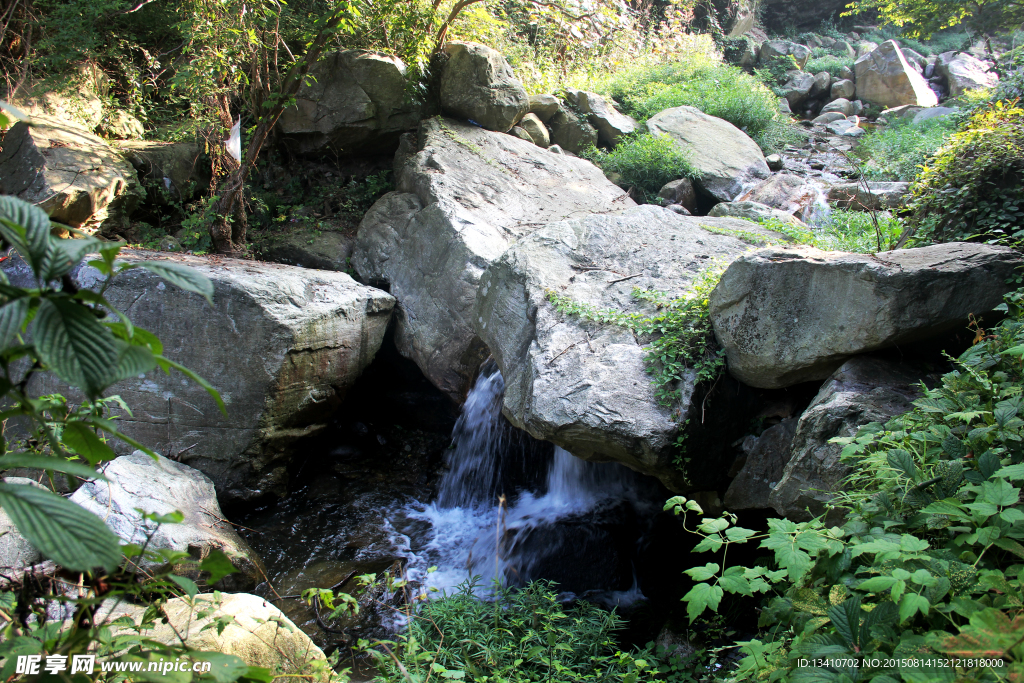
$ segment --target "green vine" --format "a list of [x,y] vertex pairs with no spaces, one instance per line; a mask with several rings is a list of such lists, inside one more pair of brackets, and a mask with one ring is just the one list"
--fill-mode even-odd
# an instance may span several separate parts
[[663,292],[634,288],[633,295],[636,299],[653,304],[657,310],[653,315],[637,312],[629,313],[613,309],[601,309],[548,290],[547,299],[562,313],[598,323],[615,325],[627,329],[640,336],[653,336],[646,359],[647,371],[652,374],[658,402],[669,407],[681,398],[681,383],[688,370],[696,371],[696,382],[714,382],[725,367],[724,354],[715,341],[709,316],[708,297],[718,282],[727,264],[717,261],[699,271],[688,293],[678,298],[671,298]]

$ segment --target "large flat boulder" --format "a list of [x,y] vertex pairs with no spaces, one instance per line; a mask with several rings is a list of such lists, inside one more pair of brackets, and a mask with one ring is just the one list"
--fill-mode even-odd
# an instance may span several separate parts
[[829,442],[831,438],[855,436],[860,427],[872,422],[884,422],[911,409],[913,400],[919,397],[919,385],[922,375],[900,365],[868,356],[859,356],[846,362],[829,377],[798,421],[788,460],[781,476],[768,496],[767,503],[781,515],[793,521],[805,521],[824,512],[826,503],[833,497],[851,470],[839,460],[843,446]]
[[698,184],[706,192],[719,201],[732,201],[770,175],[770,171],[761,150],[755,142],[739,129],[728,122],[708,115],[691,106],[682,106],[662,111],[647,121],[647,127],[652,134],[670,136],[682,150],[689,154],[691,163],[701,174]]
[[539,439],[549,440],[581,458],[598,461],[615,460],[660,479],[675,491],[687,488],[683,474],[673,462],[676,454],[672,445],[680,425],[696,411],[700,423],[700,405],[692,406],[696,373],[687,373],[678,406],[659,405],[645,360],[649,339],[638,339],[631,331],[615,325],[589,322],[577,316],[560,313],[546,297],[549,291],[591,307],[650,314],[654,307],[631,296],[634,288],[653,289],[675,299],[688,291],[696,275],[718,259],[734,259],[750,246],[729,232],[771,234],[752,223],[738,219],[683,217],[665,208],[646,205],[615,215],[594,215],[551,223],[518,240],[483,273],[472,318],[476,331],[494,355],[505,380],[504,411],[509,420]]
[[957,97],[969,91],[973,90],[993,88],[998,84],[998,75],[991,69],[990,65],[968,53],[947,52],[940,55],[936,62],[935,68],[936,74],[946,80],[950,97]]
[[1011,288],[1006,281],[1023,260],[1010,248],[970,243],[948,243],[933,246],[873,254],[826,252],[808,247],[766,248],[744,255],[731,264],[710,297],[710,315],[718,341],[726,351],[728,370],[735,379],[757,388],[782,388],[806,381],[824,379],[853,355],[921,340],[965,326],[969,313],[982,314],[1001,304],[1003,294]]
[[145,196],[133,167],[103,140],[79,125],[55,118],[36,116],[29,122],[19,121],[6,134],[0,154],[0,194],[9,194],[38,205],[48,213],[52,220],[89,232],[97,232],[110,236],[124,233],[128,226],[128,216]]
[[[264,599],[248,593],[215,593],[198,595],[193,601],[186,598],[170,599],[162,607],[162,617],[151,630],[144,631],[146,638],[173,645],[183,644],[195,651],[216,652],[240,657],[247,665],[269,669],[276,681],[288,680],[279,674],[320,683],[331,681],[329,665],[322,650],[279,609]],[[126,616],[138,625],[147,607],[129,604],[122,600],[109,600],[99,608],[97,619],[115,620]],[[115,630],[115,635],[135,633],[122,626]]]
[[421,116],[421,110],[406,93],[406,65],[394,56],[359,50],[343,50],[330,53],[319,60],[310,70],[312,77],[297,92],[294,106],[287,108],[279,119],[278,126],[290,151],[300,154],[321,154],[327,152],[350,154],[372,146],[396,146],[401,132],[415,128]]
[[404,143],[396,158],[396,191],[384,196],[366,214],[359,229],[351,263],[363,281],[385,285],[398,300],[396,342],[402,354],[414,360],[433,384],[460,402],[488,351],[475,332],[471,316],[481,274],[515,240],[553,221],[617,211],[635,204],[591,162],[547,151],[525,140],[439,117],[422,122],[417,140]]
[[[132,415],[120,415],[119,429],[159,453],[181,453],[181,460],[211,477],[222,500],[247,499],[282,488],[286,482],[287,446],[324,428],[349,389],[380,347],[395,301],[388,293],[362,285],[346,274],[231,259],[215,259],[150,252],[124,252],[125,260],[166,260],[190,266],[214,281],[214,306],[139,268],[119,275],[104,295],[135,323],[160,337],[166,356],[198,372],[218,390],[227,406],[226,418],[203,388],[175,372],[168,376],[157,370],[112,386],[109,393],[120,395],[132,409]],[[19,258],[11,258],[2,266],[14,284],[31,283],[31,271]],[[72,275],[81,286],[96,287],[102,283],[101,273],[83,264]],[[76,393],[47,374],[33,389],[40,393],[63,392],[74,400]]]
[[934,106],[938,104],[937,96],[929,87],[924,77],[910,65],[900,48],[894,41],[890,40],[883,43],[868,53],[858,58],[854,65],[857,98],[863,101],[873,103],[886,107],[897,107],[903,105]]
[[530,100],[522,84],[516,77],[501,53],[480,43],[453,41],[445,45],[444,51],[448,58],[442,69],[439,94],[442,109],[446,114],[474,122],[485,129],[507,133],[530,109]]
[[[196,469],[161,456],[154,459],[140,450],[105,463],[100,469],[108,480],[94,480],[84,483],[69,499],[101,517],[109,528],[125,543],[131,543],[155,551],[166,549],[195,554],[195,559],[201,559],[213,550],[219,550],[229,557],[240,573],[226,576],[218,586],[222,589],[251,589],[266,579],[261,560],[224,518],[211,480]],[[181,523],[158,525],[143,518],[143,513],[168,514],[181,511],[185,517]],[[151,566],[150,562],[143,558],[143,566]]]

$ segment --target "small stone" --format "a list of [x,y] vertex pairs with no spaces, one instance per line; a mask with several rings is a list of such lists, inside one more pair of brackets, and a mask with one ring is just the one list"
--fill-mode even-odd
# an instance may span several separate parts
[[768,165],[770,170],[775,171],[779,171],[783,169],[784,163],[781,155],[777,154],[771,154],[766,157],[766,162]]

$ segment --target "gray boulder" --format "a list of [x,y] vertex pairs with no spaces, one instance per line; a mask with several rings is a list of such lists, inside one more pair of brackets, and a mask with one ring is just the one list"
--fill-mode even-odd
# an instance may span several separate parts
[[1022,263],[1020,257],[1009,248],[967,243],[952,243],[869,255],[822,251],[807,247],[761,249],[743,256],[730,265],[709,299],[711,319],[717,339],[726,352],[728,370],[737,380],[758,388],[782,388],[806,381],[825,379],[851,356],[926,339],[965,326],[968,313],[983,314],[1001,303],[1010,273]]
[[107,113],[97,127],[97,132],[108,139],[127,140],[140,139],[144,137],[145,133],[144,127],[141,121],[131,114],[122,110],[117,110]]
[[879,113],[879,118],[883,118],[889,122],[899,119],[911,119],[919,113],[923,111],[928,111],[930,108],[914,105],[901,105],[901,106],[889,108],[884,110]]
[[856,56],[856,49],[847,41],[843,41],[841,40],[834,43],[831,49],[838,52],[842,53],[851,58]]
[[855,77],[855,72],[851,67],[843,65],[840,69],[839,74],[841,79],[846,80],[854,81]]
[[831,75],[826,71],[822,71],[814,74],[814,83],[809,94],[810,98],[818,98],[823,94],[829,94],[831,82]]
[[[240,574],[226,576],[219,585],[226,590],[247,590],[266,580],[261,560],[224,518],[217,499],[213,482],[198,470],[160,456],[155,460],[140,450],[111,460],[100,468],[108,481],[93,480],[83,484],[69,499],[102,518],[106,524],[122,541],[157,551],[163,549],[193,553],[198,560],[213,550],[219,550],[229,557]],[[145,519],[139,509],[144,512],[164,515],[178,511],[183,513],[185,519],[180,524],[156,524]],[[153,566],[151,562],[144,560],[143,567]]]
[[938,104],[937,97],[921,74],[909,65],[898,45],[894,41],[890,40],[856,60],[854,67],[856,76],[856,91],[859,99],[886,107],[894,107],[908,104],[928,107]]
[[567,108],[560,106],[559,111],[547,122],[550,130],[550,141],[564,150],[576,154],[589,147],[596,145],[598,141],[598,132],[586,119]]
[[909,192],[909,182],[853,182],[836,184],[830,187],[828,193],[828,201],[843,209],[874,211],[897,209],[903,207]]
[[559,100],[556,96],[548,94],[540,94],[536,95],[530,95],[528,99],[529,103],[529,113],[535,114],[542,123],[547,123],[559,110],[561,104]]
[[809,222],[817,215],[827,209],[824,203],[824,190],[818,182],[794,175],[783,173],[777,173],[740,197],[737,201],[749,201],[759,203],[792,215],[805,222]]
[[878,48],[879,44],[869,41],[859,41],[854,46],[856,52],[856,56],[858,59],[869,54]]
[[350,268],[349,261],[352,253],[354,238],[335,231],[305,230],[294,229],[284,233],[274,234],[257,247],[261,260],[306,268],[333,271],[345,271]]
[[811,55],[811,50],[806,46],[792,42],[783,40],[768,40],[761,44],[760,58],[762,62],[778,57],[784,57],[790,54],[794,59],[799,69],[803,69],[806,65]]
[[659,190],[658,197],[664,200],[668,204],[677,204],[682,206],[692,213],[696,210],[697,201],[697,197],[693,182],[687,178],[683,178],[668,182]]
[[[212,279],[215,289],[213,306],[139,268],[119,275],[104,295],[135,323],[160,337],[167,357],[199,373],[219,391],[228,409],[225,418],[204,389],[175,372],[168,376],[158,370],[115,384],[109,393],[120,395],[132,409],[132,415],[122,414],[117,424],[123,432],[160,453],[182,452],[181,460],[212,478],[223,500],[248,499],[271,491],[284,492],[289,444],[324,430],[348,391],[379,348],[396,300],[386,293],[357,283],[347,274],[225,258],[214,260],[180,254],[136,251],[123,253],[124,260],[159,260],[187,265]],[[31,282],[31,272],[21,260],[12,258],[1,266],[11,281],[22,286]],[[64,393],[74,402],[78,394],[48,375],[31,388],[39,393]],[[72,274],[80,286],[97,287],[104,281],[97,270],[81,265]]]
[[685,293],[696,275],[714,258],[733,259],[749,247],[729,231],[774,235],[744,220],[684,217],[660,207],[645,205],[618,215],[596,215],[548,224],[512,244],[482,275],[472,319],[477,332],[492,353],[505,379],[504,415],[537,438],[549,440],[581,458],[598,461],[615,460],[660,479],[676,491],[686,486],[682,473],[673,463],[673,440],[679,425],[701,407],[690,405],[696,379],[689,373],[682,389],[683,402],[677,406],[659,406],[645,362],[645,341],[616,326],[591,323],[559,312],[547,298],[549,291],[593,307],[650,313],[655,309],[631,296],[635,287],[654,289],[676,298]]
[[206,189],[209,185],[210,175],[209,163],[203,163],[200,158],[202,153],[198,145],[193,142],[172,143],[155,141],[119,141],[114,146],[135,169],[147,193],[147,202],[163,207],[173,201],[188,201],[194,198],[200,190]]
[[[6,511],[0,509],[0,575],[5,575],[10,572],[4,570],[19,570],[41,562],[43,558],[39,552],[28,540],[21,535]],[[17,485],[26,485],[44,488],[34,480],[23,477],[3,477],[3,483]]]
[[534,138],[523,128],[517,125],[512,128],[508,133],[509,134],[536,145]]
[[769,177],[771,172],[758,145],[744,133],[727,121],[707,115],[693,107],[683,106],[662,111],[647,121],[647,128],[653,134],[670,136],[682,150],[689,154],[691,163],[701,176],[697,183],[704,191],[720,201],[731,201],[755,185],[762,179]]
[[849,101],[856,95],[856,86],[853,80],[842,79],[831,84],[830,91],[830,96],[833,101],[841,99]]
[[838,113],[843,115],[843,117],[849,116],[855,114],[853,102],[845,98],[840,98],[834,100],[823,107],[820,113],[823,115],[831,113]]
[[567,98],[574,104],[587,116],[587,122],[598,131],[598,142],[610,146],[616,145],[622,136],[635,132],[639,124],[631,117],[620,113],[610,101],[602,96],[592,92],[568,89],[566,93]]
[[519,125],[530,137],[532,142],[538,146],[546,148],[550,146],[550,135],[548,129],[536,114],[529,113],[524,116]]
[[512,69],[499,52],[479,43],[452,41],[445,45],[444,52],[449,56],[442,70],[440,88],[440,99],[442,110],[449,115],[472,121],[486,129],[502,132],[508,131],[529,111],[530,105],[528,96],[520,81],[516,79]]
[[945,117],[957,113],[959,109],[952,107],[937,106],[923,110],[915,114],[912,121],[915,125],[931,119]]
[[992,88],[998,84],[998,75],[990,69],[990,65],[967,53],[946,52],[940,55],[936,63],[935,73],[946,80],[950,97],[957,97],[966,92],[972,90]]
[[440,117],[422,122],[418,139],[397,161],[396,192],[388,193],[371,208],[361,223],[352,262],[363,281],[387,284],[399,303],[395,341],[403,355],[414,360],[432,383],[453,398],[460,401],[488,351],[475,332],[471,316],[480,277],[484,270],[505,251],[509,243],[549,222],[624,209],[634,205],[625,193],[606,179],[601,171],[588,161],[551,152],[511,136],[494,133]]
[[803,222],[791,214],[755,201],[745,201],[723,202],[715,205],[707,215],[711,217],[727,217],[738,218],[756,222],[765,219],[775,219],[787,223],[803,227]]
[[779,90],[780,95],[787,101],[792,110],[799,110],[802,104],[811,97],[811,92],[814,88],[816,84],[815,76],[801,71],[790,71],[788,80]]
[[743,463],[740,470],[730,484],[724,496],[724,507],[731,511],[750,509],[763,509],[769,507],[769,495],[782,479],[785,468],[790,459],[793,439],[797,426],[797,418],[787,418],[778,424],[768,428],[758,437],[747,437],[742,446],[743,452]]
[[401,132],[414,128],[422,115],[420,109],[406,93],[406,65],[395,56],[359,50],[343,50],[330,53],[318,61],[309,71],[313,77],[297,92],[295,105],[285,110],[279,120],[278,127],[291,152],[312,156],[326,152],[350,154],[374,146],[395,145]]
[[864,129],[859,126],[859,121],[855,119],[853,120],[846,119],[830,123],[825,126],[827,131],[835,135],[846,137],[859,137],[865,133]]
[[871,422],[883,422],[912,408],[911,402],[919,396],[918,383],[922,376],[895,364],[868,356],[859,356],[846,362],[827,379],[810,405],[800,417],[792,443],[789,460],[780,478],[768,497],[768,503],[779,514],[792,521],[806,521],[825,512],[825,506],[839,489],[850,469],[840,462],[841,445],[828,442],[831,438],[854,436],[861,427]]
[[835,121],[846,120],[846,114],[834,111],[832,112],[826,112],[813,119],[812,122],[817,125],[824,125],[835,122]]
[[76,124],[36,115],[30,122],[18,122],[6,134],[0,154],[0,194],[13,195],[42,207],[53,220],[91,233],[96,232],[109,236],[122,234],[128,229],[128,217],[145,195],[141,188],[134,168],[102,139]]

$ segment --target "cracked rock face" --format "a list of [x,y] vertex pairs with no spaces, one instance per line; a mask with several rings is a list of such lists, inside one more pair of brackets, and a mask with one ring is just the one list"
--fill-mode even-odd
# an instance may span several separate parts
[[128,216],[145,196],[133,166],[100,138],[79,125],[43,116],[35,116],[31,123],[17,122],[6,135],[0,157],[0,193],[14,195],[26,201],[37,204],[49,214],[52,220],[90,232],[98,232],[109,236],[123,233],[127,227]]
[[518,138],[439,117],[422,122],[417,140],[405,139],[396,159],[396,191],[383,196],[367,213],[360,226],[351,262],[363,281],[386,286],[398,300],[396,342],[401,353],[415,361],[428,379],[455,400],[460,402],[488,351],[475,332],[471,317],[481,274],[515,240],[550,222],[625,209],[635,204],[594,165],[583,159],[553,153]]
[[518,240],[486,270],[481,280],[473,320],[478,334],[491,350],[505,378],[504,413],[513,422],[537,438],[548,440],[587,460],[621,462],[645,474],[657,476],[673,490],[686,490],[689,484],[673,461],[676,453],[672,445],[680,424],[692,415],[695,380],[691,370],[681,389],[682,401],[676,406],[659,405],[645,359],[650,342],[617,325],[592,323],[577,316],[560,313],[547,298],[548,291],[595,308],[651,314],[655,307],[632,296],[634,288],[653,289],[675,299],[688,291],[696,275],[717,260],[731,260],[751,247],[736,235],[777,236],[748,221],[731,218],[700,218],[680,215],[661,207],[646,204],[617,215],[597,215],[551,223]]
[[729,266],[709,300],[711,318],[718,341],[726,351],[728,371],[737,380],[757,388],[784,388],[804,381],[823,380],[853,355],[919,341],[965,326],[970,313],[983,314],[998,306],[1010,286],[1005,283],[1021,262],[1019,255],[1010,248],[970,243],[948,243],[926,247],[869,254],[826,252],[808,247],[765,248],[740,257]]
[[[358,283],[346,274],[231,259],[215,259],[141,251],[123,253],[124,259],[170,260],[190,266],[214,281],[214,305],[210,307],[201,296],[184,291],[139,268],[119,275],[104,296],[136,324],[158,335],[167,357],[199,373],[219,391],[229,411],[226,418],[203,388],[174,371],[169,376],[158,370],[114,385],[107,393],[120,395],[132,410],[132,416],[121,415],[119,429],[161,454],[183,452],[180,459],[212,478],[222,499],[248,499],[285,485],[286,445],[324,428],[348,389],[378,351],[395,302],[387,293]],[[32,274],[19,258],[4,263],[4,271],[14,284],[27,283]],[[83,286],[95,286],[102,280],[99,272],[87,266],[79,266],[72,275]],[[74,393],[49,374],[34,389],[40,393]]]
[[326,150],[348,154],[371,145],[396,145],[400,134],[415,127],[421,115],[420,109],[406,93],[405,65],[398,57],[360,50],[330,52],[309,70],[315,78],[301,87],[296,97],[296,104],[283,112],[278,125],[291,151],[300,154],[321,154]]

